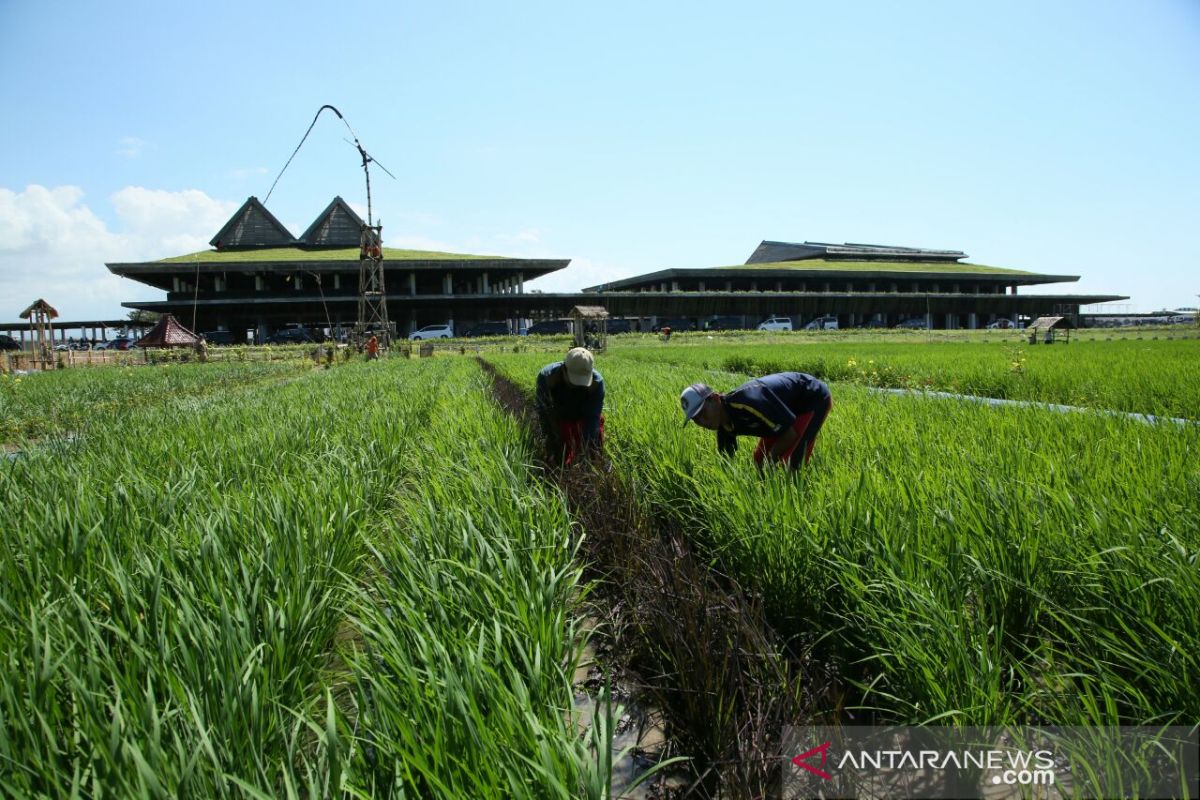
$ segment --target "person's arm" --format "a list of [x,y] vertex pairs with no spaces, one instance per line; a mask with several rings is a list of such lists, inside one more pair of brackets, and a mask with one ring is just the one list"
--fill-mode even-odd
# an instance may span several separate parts
[[586,444],[598,445],[600,418],[602,413],[605,394],[604,380],[596,375],[593,385],[593,390],[590,394],[587,410],[584,420],[583,439]]
[[535,404],[544,433],[548,440],[553,441],[558,437],[557,415],[549,385],[549,373],[545,370],[538,372],[535,393]]
[[736,434],[722,428],[717,430],[717,443],[718,451],[723,455],[727,457],[733,457],[736,453]]

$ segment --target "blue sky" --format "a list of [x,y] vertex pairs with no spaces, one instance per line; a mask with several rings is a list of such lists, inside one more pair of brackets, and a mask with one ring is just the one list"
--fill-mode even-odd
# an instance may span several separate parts
[[[247,195],[262,198],[322,103],[339,107],[367,149],[398,178],[373,174],[374,208],[388,245],[481,253],[572,258],[572,267],[529,287],[563,291],[656,269],[741,264],[761,239],[863,242],[963,249],[973,262],[1083,277],[1056,290],[1129,295],[1132,310],[1200,305],[1200,1],[962,3],[382,3],[101,3],[0,0],[0,320],[11,320],[35,296],[46,296],[68,318],[124,315],[119,302],[157,293],[108,274],[103,262],[158,258],[199,250]],[[319,122],[267,205],[298,235],[336,194],[364,207],[362,172],[340,122],[328,115]]]

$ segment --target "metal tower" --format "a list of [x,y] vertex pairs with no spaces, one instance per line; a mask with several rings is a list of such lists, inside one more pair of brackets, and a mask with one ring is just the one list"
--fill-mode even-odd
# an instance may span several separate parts
[[361,228],[360,245],[359,297],[355,337],[359,342],[364,341],[372,334],[376,335],[383,347],[390,345],[391,329],[388,317],[382,251],[381,225],[368,225]]

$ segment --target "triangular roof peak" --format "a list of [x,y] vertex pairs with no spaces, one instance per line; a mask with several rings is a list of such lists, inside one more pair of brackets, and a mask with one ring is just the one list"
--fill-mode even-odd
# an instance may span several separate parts
[[957,261],[967,256],[963,251],[855,243],[838,244],[808,241],[797,243],[763,240],[747,260],[746,264],[773,263],[811,259],[844,260],[934,261]]
[[185,327],[172,314],[165,314],[152,329],[136,342],[137,347],[186,347],[193,346],[199,341],[199,337]]
[[336,247],[340,248],[360,246],[361,230],[365,223],[341,197],[337,195],[301,236],[299,241],[304,245],[318,247]]
[[295,238],[266,208],[256,197],[251,196],[234,214],[221,230],[211,239],[210,244],[219,250],[247,248],[290,246],[296,242]]
[[39,298],[18,315],[23,319],[29,319],[35,312],[39,312],[51,319],[57,318],[60,314],[43,299]]

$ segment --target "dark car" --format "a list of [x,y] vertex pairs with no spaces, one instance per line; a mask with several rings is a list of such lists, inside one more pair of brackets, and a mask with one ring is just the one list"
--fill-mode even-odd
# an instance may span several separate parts
[[653,329],[654,332],[658,332],[667,327],[671,328],[672,332],[679,332],[693,330],[697,329],[696,323],[687,318],[660,319]]
[[705,330],[713,331],[730,330],[740,330],[746,327],[743,321],[742,317],[732,316],[719,316],[709,319],[705,324]]
[[606,326],[607,333],[612,334],[628,333],[632,330],[632,326],[630,320],[624,319],[608,319]]
[[509,335],[509,328],[507,322],[482,322],[468,330],[463,336],[468,337],[503,336]]
[[206,332],[201,334],[208,344],[213,345],[230,345],[234,344],[233,332],[226,330],[218,330]]
[[0,334],[0,351],[16,351],[21,349],[20,344],[10,336],[5,334]]
[[111,341],[108,349],[113,350],[128,351],[136,340],[128,337],[120,337],[112,340]]
[[905,329],[925,329],[929,327],[927,321],[923,318],[910,318],[912,319],[905,320],[895,325],[894,328]]
[[565,334],[569,332],[569,323],[565,320],[549,320],[535,323],[528,328],[527,335],[554,335]]
[[307,329],[301,328],[290,328],[282,330],[276,332],[267,339],[267,343],[272,344],[300,344],[313,342],[317,341]]

